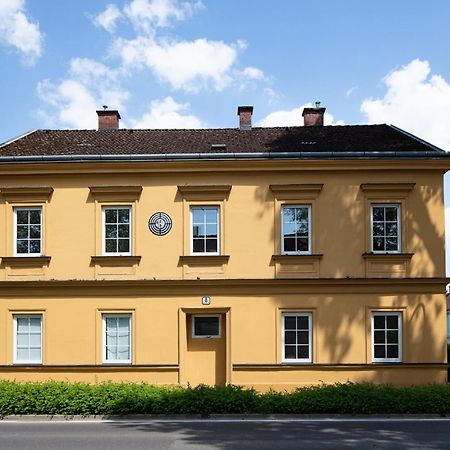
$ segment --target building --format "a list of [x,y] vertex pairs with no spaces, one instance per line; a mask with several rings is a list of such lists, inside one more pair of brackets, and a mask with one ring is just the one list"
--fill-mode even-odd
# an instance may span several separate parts
[[323,126],[324,107],[304,109],[304,126],[280,128],[252,128],[252,107],[240,106],[238,129],[178,130],[120,130],[118,111],[99,111],[99,130],[37,130],[0,146],[0,256],[0,378],[20,380],[135,381],[164,384],[231,383],[263,389],[285,389],[321,382],[367,381],[399,384],[444,383],[447,377],[443,175],[450,166],[447,153],[395,127],[385,125]]

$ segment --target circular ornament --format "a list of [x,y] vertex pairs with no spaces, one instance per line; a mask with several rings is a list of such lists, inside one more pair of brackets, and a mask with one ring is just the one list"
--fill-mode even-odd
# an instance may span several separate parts
[[162,236],[168,234],[172,227],[172,220],[169,215],[163,212],[157,212],[152,215],[149,220],[148,223],[149,230],[154,234],[158,236]]

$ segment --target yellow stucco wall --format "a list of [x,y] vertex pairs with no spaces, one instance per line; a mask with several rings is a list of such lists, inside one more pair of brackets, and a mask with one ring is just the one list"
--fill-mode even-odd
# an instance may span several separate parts
[[[13,206],[42,204],[44,213],[44,254],[51,257],[50,263],[2,260],[0,268],[0,378],[23,380],[63,379],[92,381],[125,380],[167,384],[188,383],[193,376],[191,367],[204,364],[205,380],[212,369],[211,359],[194,353],[203,350],[189,344],[189,313],[212,311],[223,315],[226,344],[217,365],[228,383],[285,389],[305,384],[353,380],[404,384],[446,381],[446,360],[443,169],[409,162],[406,166],[344,163],[327,165],[310,162],[250,163],[241,161],[223,164],[214,163],[117,165],[0,166],[3,187],[53,187],[50,198],[31,201],[24,195],[3,195],[0,206],[0,256],[13,257]],[[91,257],[101,255],[101,205],[131,204],[133,208],[133,254],[142,258],[131,263],[95,262]],[[283,204],[312,204],[313,253],[321,256],[289,263],[272,259],[280,253],[279,208]],[[221,253],[230,257],[228,261],[185,262],[181,257],[189,255],[190,204],[218,204],[221,208]],[[370,251],[369,203],[392,202],[402,205],[402,251],[407,257],[373,261],[362,254]],[[371,364],[370,314],[374,310],[403,312],[403,365]],[[306,366],[281,365],[281,311],[307,311],[313,314],[313,364]],[[102,366],[102,313],[126,312],[132,314],[132,365],[128,367]],[[19,367],[13,365],[13,314],[32,313],[43,314],[43,367]],[[173,220],[172,232],[160,238],[151,234],[147,226],[148,218],[156,211],[165,211]],[[143,186],[140,195],[116,193],[97,197],[88,189],[93,186]],[[231,186],[230,194],[205,193],[184,196],[176,186]],[[286,193],[274,192],[273,185],[303,185]],[[360,185],[383,183],[381,187],[366,191]],[[201,306],[201,296],[211,296],[211,306]],[[319,190],[310,186],[323,185]]]

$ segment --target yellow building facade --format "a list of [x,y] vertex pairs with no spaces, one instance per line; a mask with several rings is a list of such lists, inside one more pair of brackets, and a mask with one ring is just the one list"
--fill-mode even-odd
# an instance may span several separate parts
[[[240,108],[241,128],[226,130],[116,130],[119,116],[115,111],[100,112],[99,131],[37,131],[0,146],[0,378],[24,381],[56,379],[74,381],[142,381],[157,384],[237,384],[261,389],[290,389],[304,385],[350,381],[400,384],[445,383],[447,378],[443,176],[450,163],[445,153],[397,129],[383,125],[362,127],[326,127],[306,120],[323,116],[323,107],[305,111],[305,126],[280,129],[251,129],[251,108]],[[328,151],[325,143],[332,141],[336,149]],[[102,116],[107,116],[109,129],[103,126]],[[199,152],[183,151],[190,146]]]

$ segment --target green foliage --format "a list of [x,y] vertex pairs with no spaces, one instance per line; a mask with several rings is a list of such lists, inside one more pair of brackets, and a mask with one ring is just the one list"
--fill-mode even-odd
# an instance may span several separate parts
[[351,383],[305,387],[299,388],[291,392],[279,392],[271,391],[263,393],[237,386],[213,387],[201,385],[194,388],[162,387],[146,384],[122,383],[109,383],[95,384],[56,382],[34,383],[20,383],[8,381],[0,381],[0,416],[16,414],[83,415],[170,414],[195,414],[205,416],[212,414],[244,414],[248,413],[271,414],[392,414],[431,413],[444,415],[450,413],[450,385],[434,385],[403,387],[394,387],[389,385],[357,384]]

